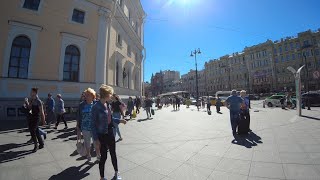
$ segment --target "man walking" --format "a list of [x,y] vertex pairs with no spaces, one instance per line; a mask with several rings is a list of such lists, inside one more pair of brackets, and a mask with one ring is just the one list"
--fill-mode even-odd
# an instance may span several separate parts
[[237,96],[237,92],[236,90],[232,90],[231,94],[226,100],[226,105],[227,107],[230,111],[230,118],[232,130],[233,136],[236,137],[236,131],[239,123],[240,115],[239,117],[240,111],[240,107],[243,102],[243,99],[241,97]]
[[146,95],[145,106],[145,107],[147,115],[147,119],[149,119],[151,116],[151,111],[152,105],[154,102],[147,96]]
[[[42,124],[45,124],[45,117],[42,103],[38,96],[38,88],[32,88],[31,91],[31,101],[29,102],[25,102],[29,110],[31,110],[31,112],[29,122],[29,129],[32,139],[34,143],[34,147],[33,151],[35,152],[39,149],[41,149],[44,147],[44,143],[41,137],[38,127],[40,119],[41,119]],[[39,142],[39,147],[38,145]]]
[[47,118],[48,128],[52,127],[51,126],[51,122],[52,124],[55,118],[55,114],[54,112],[55,102],[53,98],[52,99],[52,94],[50,93],[49,92],[48,97],[46,103],[46,110]]

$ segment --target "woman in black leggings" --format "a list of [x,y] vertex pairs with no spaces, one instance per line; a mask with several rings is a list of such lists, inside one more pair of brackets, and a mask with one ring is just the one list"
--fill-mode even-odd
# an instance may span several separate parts
[[115,174],[113,179],[118,180],[122,179],[119,174],[118,169],[117,159],[116,152],[116,144],[114,135],[113,130],[113,123],[118,123],[116,124],[122,123],[126,124],[126,121],[115,118],[112,117],[111,112],[111,107],[107,102],[111,102],[111,97],[113,93],[113,88],[103,84],[100,88],[100,100],[93,106],[91,111],[92,113],[92,135],[94,140],[99,140],[101,145],[100,150],[101,154],[101,158],[99,164],[99,168],[101,180],[105,179],[104,173],[105,169],[105,163],[107,159],[107,150],[109,149],[113,166],[115,171]]

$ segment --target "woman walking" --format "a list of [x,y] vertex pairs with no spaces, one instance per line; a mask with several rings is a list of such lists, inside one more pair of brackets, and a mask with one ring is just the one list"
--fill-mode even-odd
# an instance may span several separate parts
[[[112,105],[111,103],[113,113],[112,114],[114,118],[121,119],[121,116],[124,117],[124,114],[122,110],[121,111],[122,102],[120,100],[119,96],[115,94],[113,96],[113,100]],[[114,136],[115,138],[117,133],[119,137],[118,141],[122,141],[123,140],[121,135],[119,127],[117,123],[112,124],[114,125],[113,132],[114,130]]]
[[113,131],[113,123],[119,124],[120,123],[126,124],[126,120],[121,120],[111,116],[111,109],[109,103],[106,103],[111,101],[111,97],[113,93],[113,88],[106,85],[102,85],[99,90],[100,92],[100,99],[92,108],[92,134],[94,140],[99,140],[101,145],[100,151],[101,153],[101,159],[99,163],[99,168],[101,180],[105,180],[104,172],[105,168],[105,164],[107,157],[107,150],[109,149],[113,166],[115,171],[114,179],[119,180],[123,179],[119,176],[117,160],[116,151],[116,146],[115,139]]
[[65,126],[64,130],[65,129],[67,129],[68,128],[66,120],[64,119],[64,115],[66,111],[64,107],[64,102],[62,98],[61,94],[57,94],[58,101],[55,110],[56,108],[57,114],[57,121],[55,127],[56,130],[61,120],[64,122]]
[[[82,128],[77,128],[78,132],[81,129],[83,135],[85,148],[87,153],[87,162],[92,164],[90,151],[91,149],[91,142],[92,134],[91,136],[92,118],[92,113],[91,111],[94,104],[95,104],[94,99],[96,98],[96,94],[94,90],[90,88],[89,88],[85,90],[85,101],[80,104],[79,107],[79,114],[77,123],[77,127],[81,127]],[[100,153],[99,141],[98,140],[94,142],[94,144],[97,156],[97,161],[99,161],[101,156]]]

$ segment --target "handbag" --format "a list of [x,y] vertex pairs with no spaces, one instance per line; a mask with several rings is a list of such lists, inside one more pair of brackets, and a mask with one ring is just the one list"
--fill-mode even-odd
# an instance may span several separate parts
[[76,142],[77,151],[80,155],[80,156],[84,157],[82,156],[86,156],[86,151],[84,143],[82,139],[82,138],[77,136],[77,144]]
[[133,110],[132,117],[132,118],[136,118],[137,115],[135,110]]

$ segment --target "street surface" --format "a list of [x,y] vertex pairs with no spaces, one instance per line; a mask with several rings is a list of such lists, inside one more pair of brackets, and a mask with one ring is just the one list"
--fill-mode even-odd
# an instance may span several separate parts
[[[290,179],[320,179],[320,108],[314,108],[310,111],[303,110],[303,114],[309,117],[296,117],[296,110],[283,110],[279,108],[262,108],[262,101],[256,101],[252,103],[251,116],[251,128],[253,132],[248,136],[244,136],[239,143],[232,143],[233,138],[230,125],[228,109],[222,107],[222,114],[217,114],[213,106],[210,117],[203,108],[199,113],[193,105],[190,109],[182,106],[180,111],[173,111],[172,106],[155,111],[153,119],[147,120],[145,111],[138,115],[136,119],[129,122],[125,125],[119,125],[124,140],[117,143],[117,150],[119,170],[124,180],[180,180],[233,179],[237,180]],[[0,180],[40,180],[55,179],[59,180],[88,179],[99,179],[98,165],[88,165],[85,158],[81,158],[76,152],[75,120],[68,123],[69,129],[64,131],[62,124],[57,130],[49,129],[44,148],[32,154],[33,144],[25,144],[30,138],[29,133],[24,129],[0,132]],[[107,179],[111,179],[114,173],[109,153],[106,168]]]

